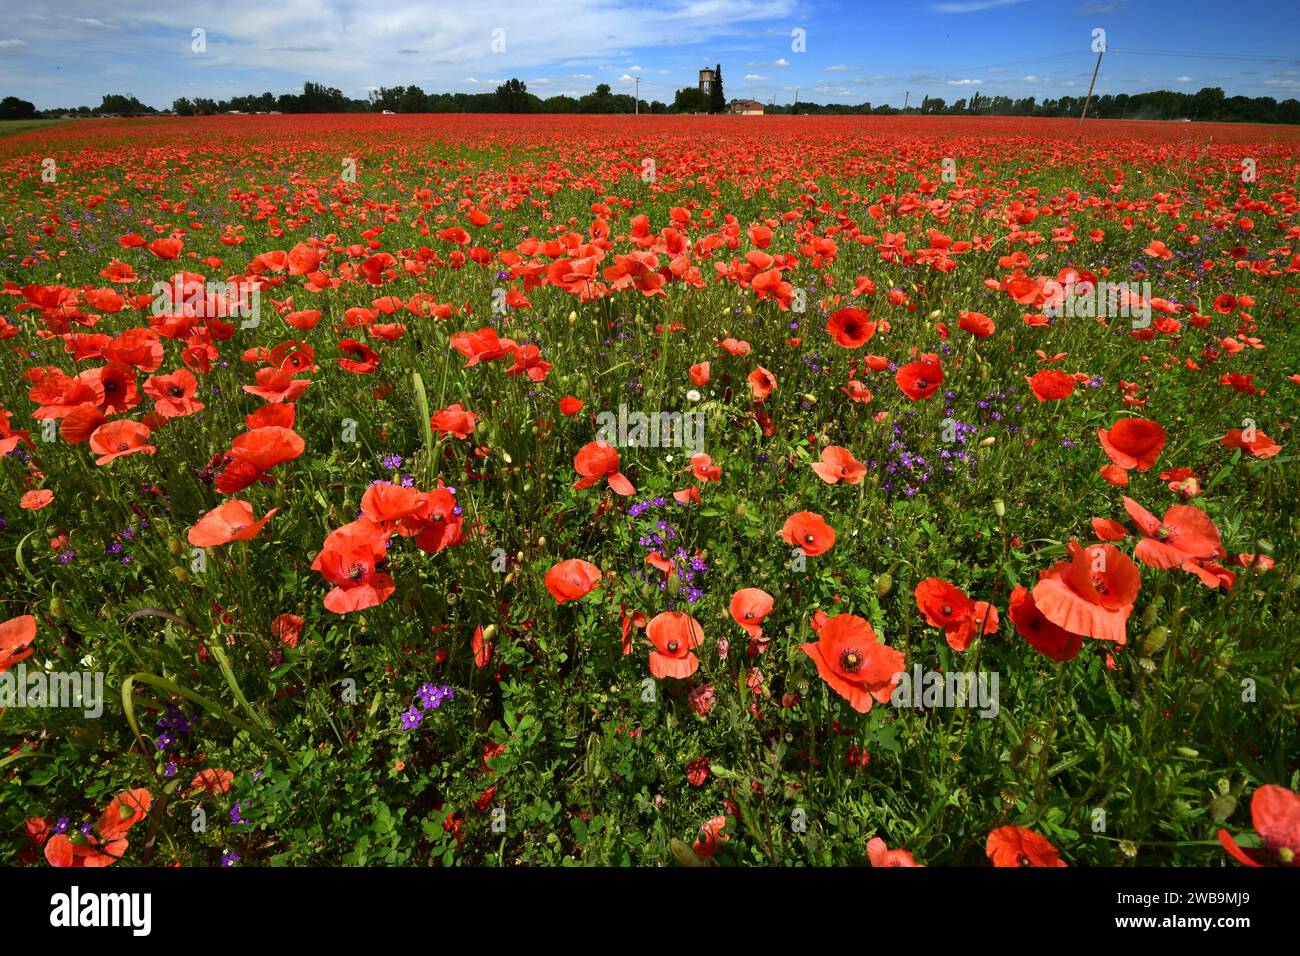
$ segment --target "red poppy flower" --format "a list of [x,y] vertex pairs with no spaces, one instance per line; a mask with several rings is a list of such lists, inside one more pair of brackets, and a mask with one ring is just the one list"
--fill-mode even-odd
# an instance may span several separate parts
[[1032,376],[1026,378],[1036,399],[1040,402],[1052,400],[1061,400],[1070,396],[1075,389],[1077,383],[1073,375],[1054,369],[1041,369]]
[[614,447],[605,442],[595,441],[584,446],[574,458],[574,466],[581,478],[575,483],[574,488],[579,490],[592,486],[604,478],[608,479],[609,487],[617,494],[627,496],[635,494],[635,488],[619,470],[619,455]]
[[677,611],[665,611],[652,618],[647,625],[647,635],[655,647],[649,654],[651,674],[657,678],[685,678],[695,673],[699,665],[698,657],[691,651],[702,643],[704,635],[701,625],[690,615]]
[[884,840],[878,837],[874,837],[868,841],[866,848],[868,859],[872,867],[920,867],[909,851],[901,849],[888,849]]
[[834,545],[836,538],[835,530],[819,515],[813,512],[803,511],[792,514],[785,522],[780,533],[782,538],[793,547],[799,548],[806,556],[816,556],[826,552]]
[[37,629],[35,617],[31,615],[22,615],[0,623],[0,674],[31,656],[35,650],[29,646],[35,638]]
[[861,309],[845,307],[833,312],[827,319],[827,331],[838,345],[851,349],[860,348],[870,340],[876,331],[876,324],[869,319],[868,313]]
[[702,483],[717,482],[721,480],[722,472],[721,466],[715,465],[709,455],[701,453],[692,456],[690,460],[690,472],[694,478]]
[[1221,543],[1220,533],[1209,517],[1198,508],[1188,505],[1175,505],[1166,510],[1163,519],[1158,519],[1131,498],[1125,496],[1122,500],[1127,511],[1145,537],[1138,544],[1134,553],[1136,558],[1150,567],[1165,569],[1180,567],[1190,560],[1213,558],[1219,554]]
[[1037,609],[1031,592],[1025,586],[1018,586],[1012,591],[1009,602],[1009,614],[1017,633],[1039,652],[1055,660],[1064,661],[1073,659],[1079,652],[1082,646],[1082,638],[1063,629],[1050,621]]
[[1070,633],[1121,644],[1126,643],[1126,622],[1140,587],[1140,574],[1134,562],[1111,544],[1097,544],[1084,548],[1072,541],[1069,547],[1071,558],[1042,573],[1032,592],[1036,607],[1047,619]]
[[1234,429],[1227,432],[1220,443],[1226,447],[1241,449],[1251,456],[1262,459],[1270,458],[1278,454],[1281,450],[1281,446],[1271,439],[1259,429],[1254,429],[1253,439],[1248,441],[1243,431]]
[[755,400],[760,402],[766,399],[777,386],[777,382],[775,376],[762,366],[758,366],[746,378]]
[[946,628],[960,623],[970,618],[974,611],[974,603],[964,592],[949,583],[933,577],[922,580],[914,590],[914,596],[919,610],[931,626]]
[[689,371],[689,377],[691,382],[694,386],[702,388],[708,385],[710,380],[710,363],[706,361],[692,365]]
[[1063,867],[1067,865],[1060,857],[1059,852],[1047,839],[1032,831],[1014,826],[1004,826],[994,830],[989,834],[986,844],[986,854],[996,867]]
[[26,510],[41,510],[54,501],[54,492],[49,489],[36,489],[24,493],[20,499],[20,507]]
[[1099,429],[1097,434],[1104,451],[1114,464],[1126,470],[1135,469],[1144,473],[1152,467],[1166,443],[1165,429],[1156,422],[1140,418],[1120,418],[1108,429]]
[[757,588],[744,588],[734,593],[729,604],[729,611],[734,621],[738,624],[754,639],[758,639],[762,633],[761,623],[774,607],[774,598],[764,590]]
[[312,570],[319,572],[335,586],[324,598],[324,606],[330,611],[340,614],[366,609],[384,602],[395,590],[393,579],[387,574],[377,572],[376,566],[386,559],[387,536],[380,526],[366,518],[361,518],[329,533],[320,552],[311,565]]
[[834,445],[829,445],[821,452],[821,461],[811,464],[812,468],[822,480],[829,484],[835,484],[841,481],[853,485],[860,484],[866,473],[866,467],[852,455],[848,449]]
[[995,332],[995,326],[992,320],[985,314],[971,311],[964,311],[959,314],[959,328],[970,333],[979,339],[987,338]]
[[559,400],[558,406],[561,413],[566,416],[571,416],[581,411],[584,407],[584,402],[573,396],[565,396]]
[[1274,866],[1295,867],[1300,866],[1300,795],[1282,786],[1264,785],[1255,790],[1251,802],[1252,822],[1262,844],[1255,848],[1242,848],[1226,829],[1219,829],[1218,839],[1229,854],[1238,861],[1250,867]]
[[874,700],[883,703],[888,702],[904,668],[905,660],[903,653],[882,644],[868,621],[855,615],[842,614],[828,619],[820,631],[817,641],[802,645],[802,649],[813,661],[822,679],[856,711],[862,713],[870,711]]
[[296,371],[292,368],[264,367],[255,371],[256,385],[243,385],[243,391],[261,398],[268,403],[296,402],[312,384],[311,380],[294,378]]
[[284,646],[292,648],[297,646],[305,627],[305,621],[301,616],[287,612],[279,615],[273,620],[271,628],[272,635]]
[[234,494],[255,483],[276,465],[298,458],[306,448],[302,438],[290,429],[276,426],[267,426],[249,430],[236,437],[227,456],[231,461],[215,481],[215,486],[222,494]]
[[459,439],[466,439],[474,429],[477,421],[477,416],[472,412],[467,411],[460,402],[434,413],[431,417],[431,426],[434,431],[443,434],[449,434]]
[[96,460],[96,465],[103,465],[118,458],[137,453],[156,454],[156,446],[147,443],[152,431],[143,423],[127,420],[120,420],[104,424],[97,428],[90,437],[90,449],[100,456]]
[[219,768],[207,768],[194,775],[189,788],[191,792],[197,790],[216,796],[230,791],[234,776],[233,772]]
[[934,395],[942,384],[944,378],[941,366],[936,362],[925,360],[919,360],[904,365],[898,369],[895,378],[896,383],[900,389],[910,400],[915,401],[927,399]]
[[380,356],[367,345],[351,338],[342,340],[338,344],[339,350],[353,357],[337,359],[338,365],[346,371],[356,374],[372,374],[378,366],[380,361]]
[[579,600],[595,588],[601,580],[602,574],[597,566],[581,559],[569,559],[558,563],[547,571],[544,580],[546,588],[558,605],[566,602]]
[[482,362],[497,359],[513,353],[518,348],[514,341],[500,338],[494,328],[484,327],[475,332],[463,331],[452,335],[450,341],[451,347],[467,357],[465,368],[472,367]]
[[230,499],[207,513],[189,530],[188,543],[197,547],[213,547],[235,541],[245,541],[256,537],[278,509],[272,508],[260,519],[255,520],[252,506],[247,502],[236,499]]
[[144,391],[154,399],[156,412],[165,418],[183,417],[191,415],[205,408],[205,404],[194,399],[197,389],[197,379],[190,371],[182,369],[167,375],[149,377],[144,383]]

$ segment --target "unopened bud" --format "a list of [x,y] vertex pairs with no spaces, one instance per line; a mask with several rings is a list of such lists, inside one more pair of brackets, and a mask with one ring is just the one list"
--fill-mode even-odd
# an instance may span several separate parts
[[993,508],[996,516],[1000,519],[1005,517],[1006,508],[1003,500],[999,498],[993,501]]

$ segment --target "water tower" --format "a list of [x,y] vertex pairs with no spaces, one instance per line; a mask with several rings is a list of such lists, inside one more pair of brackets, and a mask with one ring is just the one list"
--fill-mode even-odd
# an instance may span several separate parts
[[715,70],[707,67],[699,70],[699,91],[707,96],[710,95],[715,81]]

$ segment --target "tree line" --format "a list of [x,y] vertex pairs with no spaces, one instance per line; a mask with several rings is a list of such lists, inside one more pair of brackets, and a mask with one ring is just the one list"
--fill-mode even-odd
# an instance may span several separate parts
[[[525,82],[512,78],[490,93],[427,93],[417,85],[377,88],[365,100],[348,97],[338,89],[312,82],[305,82],[302,93],[246,95],[223,100],[198,97],[175,99],[171,111],[158,111],[128,94],[105,94],[99,106],[38,110],[29,102],[10,95],[0,102],[0,119],[26,119],[92,115],[145,116],[168,112],[183,116],[231,113],[485,113],[622,114],[723,113],[727,109],[719,64],[711,94],[692,86],[678,90],[672,103],[638,100],[629,94],[614,93],[609,84],[599,84],[594,91],[580,97],[557,95],[543,98],[527,90]],[[1089,115],[1095,118],[1300,124],[1300,100],[1265,97],[1227,96],[1220,87],[1206,87],[1195,93],[1165,90],[1094,97],[1089,106]],[[1081,116],[1084,96],[1054,98],[983,96],[978,93],[950,104],[943,98],[927,97],[904,110],[890,105],[797,103],[764,107],[768,114],[835,115],[966,115],[1064,117]]]

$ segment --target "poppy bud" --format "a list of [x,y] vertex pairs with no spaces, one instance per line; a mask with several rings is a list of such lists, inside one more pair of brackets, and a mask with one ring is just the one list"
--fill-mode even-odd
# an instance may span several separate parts
[[496,624],[492,623],[484,628],[482,637],[484,642],[490,642],[495,638],[498,629]]
[[568,320],[570,324],[575,324],[577,320],[577,315],[576,311],[571,311],[568,316]]
[[1228,794],[1221,794],[1213,799],[1209,806],[1210,815],[1213,820],[1221,822],[1227,820],[1235,810],[1237,802],[1235,798]]
[[745,315],[749,316],[753,316],[753,309],[751,305],[746,305],[744,309]]
[[667,586],[667,590],[669,594],[675,596],[679,593],[681,586],[680,578],[679,575],[674,574],[668,579]]
[[879,598],[884,598],[892,591],[893,585],[893,581],[892,576],[889,572],[885,572],[877,577],[876,584],[876,592]]
[[62,618],[64,614],[64,605],[60,598],[56,597],[51,598],[49,605],[49,609],[52,616],[56,618]]
[[993,500],[993,508],[996,516],[1000,519],[1005,517],[1005,503],[1001,498]]
[[737,517],[745,517],[747,513],[747,503],[741,502],[735,507],[735,513]]
[[1176,751],[1180,754],[1189,758],[1195,758],[1199,757],[1199,752],[1192,748],[1184,746],[1176,747]]
[[980,443],[981,447],[987,447],[991,446],[995,444],[996,440],[995,436],[989,436],[983,439],[982,439]]
[[1019,767],[1026,759],[1028,752],[1027,747],[1022,743],[1011,748],[1009,757],[1011,766],[1015,768]]
[[1155,625],[1160,610],[1161,602],[1158,598],[1149,604],[1144,611],[1142,617],[1142,621],[1143,625],[1149,628]]
[[188,583],[191,579],[189,573],[184,568],[178,567],[171,568],[172,575],[181,583]]
[[1272,555],[1274,547],[1270,541],[1261,538],[1256,541],[1256,546],[1259,553]]
[[1140,648],[1142,655],[1148,658],[1152,656],[1163,648],[1168,638],[1168,628],[1160,626],[1151,629],[1143,639]]
[[988,381],[991,375],[989,364],[981,364],[980,369],[980,378],[984,381]]
[[930,320],[935,320],[939,319],[942,315],[942,309],[936,309],[931,311],[928,316]]
[[180,556],[183,552],[183,546],[180,540],[174,536],[170,536],[167,541],[167,546],[170,552],[175,556]]

